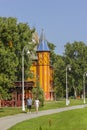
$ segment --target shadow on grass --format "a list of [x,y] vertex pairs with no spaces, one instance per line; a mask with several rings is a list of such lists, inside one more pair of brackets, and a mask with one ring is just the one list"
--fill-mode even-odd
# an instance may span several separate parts
[[0,112],[4,112],[3,108],[0,108]]

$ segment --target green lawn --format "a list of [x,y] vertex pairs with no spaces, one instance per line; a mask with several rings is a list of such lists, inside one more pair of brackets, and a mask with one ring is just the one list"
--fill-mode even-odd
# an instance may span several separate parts
[[17,114],[22,112],[21,109],[22,108],[13,107],[15,108],[8,107],[4,107],[6,108],[0,108],[0,117],[2,117],[12,115]]
[[87,108],[82,108],[84,109],[79,109],[67,111],[59,113],[46,116],[44,116],[28,120],[21,123],[19,123],[13,127],[8,130],[87,130]]

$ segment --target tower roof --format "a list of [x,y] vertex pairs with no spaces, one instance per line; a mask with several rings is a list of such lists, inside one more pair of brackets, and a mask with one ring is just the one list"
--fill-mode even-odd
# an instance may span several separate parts
[[50,51],[48,46],[47,41],[45,38],[45,36],[43,31],[43,29],[40,37],[40,41],[38,46],[37,51]]

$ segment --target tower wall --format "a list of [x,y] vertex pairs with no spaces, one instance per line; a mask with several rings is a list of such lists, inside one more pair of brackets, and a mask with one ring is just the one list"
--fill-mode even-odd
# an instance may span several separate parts
[[44,95],[46,100],[49,100],[50,98],[50,91],[49,93],[50,85],[50,53],[48,52],[38,52],[38,72],[39,76],[40,88],[41,86],[43,90],[45,95]]

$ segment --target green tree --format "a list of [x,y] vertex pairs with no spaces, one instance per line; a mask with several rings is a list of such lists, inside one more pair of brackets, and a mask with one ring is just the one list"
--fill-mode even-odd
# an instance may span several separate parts
[[53,66],[54,66],[54,85],[56,94],[56,98],[60,97],[64,97],[65,90],[64,92],[65,88],[65,64],[63,56],[56,55],[55,61],[56,61]]
[[32,91],[33,93],[33,99],[34,101],[37,97],[39,100],[42,107],[44,104],[44,93],[42,89],[39,84],[39,82],[40,81],[36,80],[36,87],[34,87]]
[[16,68],[18,64],[18,59],[15,54],[8,49],[6,49],[3,47],[1,47],[0,50],[0,94],[2,94],[2,98],[6,99],[8,96],[8,92],[9,88],[13,87],[13,85],[17,77],[16,78],[15,74],[17,70]]
[[65,52],[63,56],[58,55],[54,53],[53,58],[52,56],[53,61],[54,73],[54,84],[55,90],[57,97],[61,97],[65,96],[66,86],[66,67],[69,63],[71,66],[71,72],[68,71],[68,83],[69,93],[72,97],[74,95],[76,97],[79,95],[81,95],[83,90],[83,75],[85,71],[86,73],[87,69],[87,62],[86,64],[87,58],[87,47],[85,43],[81,42],[74,41],[76,42],[72,43],[67,43],[65,46]]
[[48,45],[50,49],[50,55],[51,65],[53,66],[54,72],[53,80],[54,82],[54,90],[56,95],[56,99],[60,97],[63,97],[65,93],[64,89],[65,91],[64,87],[65,89],[65,66],[64,57],[56,54],[55,52],[55,48],[56,46],[52,43],[48,42]]
[[55,48],[56,46],[52,43],[48,42],[48,44],[50,51],[50,62],[52,66],[56,61],[56,59]]
[[[34,48],[36,45],[37,44],[32,43],[32,34],[34,33],[35,29],[30,29],[29,25],[26,23],[18,23],[17,19],[15,18],[10,17],[8,18],[4,17],[0,17],[0,66],[1,64],[0,71],[0,91],[2,95],[4,94],[4,95],[8,94],[8,89],[12,87],[13,87],[14,82],[17,80],[21,80],[22,66],[22,51],[25,45],[26,47],[26,44],[29,48],[31,54],[32,52],[33,54]],[[29,68],[32,62],[29,54],[28,56],[25,49],[24,55],[24,59],[25,75],[25,79],[27,79],[29,71]],[[5,96],[2,97],[6,98],[5,97]]]
[[80,42],[75,41],[74,43],[67,43],[65,46],[65,53],[64,58],[65,56],[65,61],[66,65],[69,64],[71,64],[72,68],[72,72],[71,70],[72,76],[72,81],[70,83],[69,87],[72,91],[71,86],[73,89],[75,95],[76,93],[77,97],[79,94],[80,96],[83,90],[83,74],[86,70],[87,72],[87,62],[86,64],[87,58],[87,46],[84,44],[86,43]]

